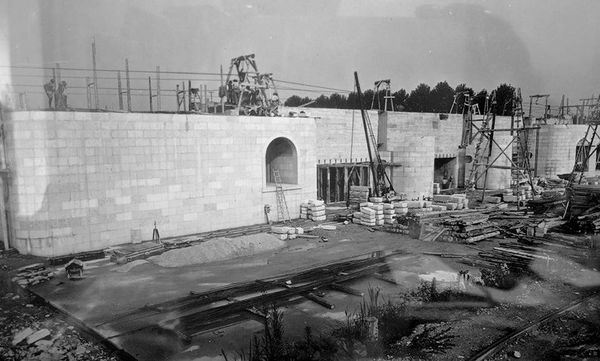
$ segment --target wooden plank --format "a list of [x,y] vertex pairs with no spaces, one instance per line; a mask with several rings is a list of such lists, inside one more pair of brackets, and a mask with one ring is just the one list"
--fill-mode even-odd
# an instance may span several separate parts
[[341,284],[336,283],[332,283],[330,286],[331,289],[351,295],[357,296],[360,297],[364,296],[364,292],[355,289]]
[[307,299],[312,301],[326,308],[330,309],[334,309],[335,307],[334,305],[328,302],[324,299],[323,298],[318,296],[311,292],[309,292],[303,295],[306,299]]

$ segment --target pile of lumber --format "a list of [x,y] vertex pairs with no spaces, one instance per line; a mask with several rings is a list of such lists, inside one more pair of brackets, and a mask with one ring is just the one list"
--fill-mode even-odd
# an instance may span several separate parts
[[349,204],[351,209],[358,209],[360,203],[368,202],[369,192],[369,186],[350,186],[349,199]]
[[598,205],[589,209],[585,212],[578,216],[573,217],[571,221],[572,226],[576,229],[582,232],[587,233],[600,233],[600,205]]
[[500,235],[500,232],[497,226],[494,222],[489,221],[489,214],[474,213],[448,219],[443,222],[444,227],[448,230],[445,234],[441,235],[440,240],[448,242],[468,243],[472,243]]
[[590,208],[596,207],[600,202],[600,185],[593,185],[573,184],[567,191],[567,199],[569,203],[569,215],[573,217],[581,215],[585,212],[589,212]]
[[541,214],[545,213],[554,207],[560,205],[565,202],[565,194],[551,193],[538,199],[529,200],[527,204],[528,208],[532,210],[536,214]]
[[41,283],[49,280],[54,277],[54,273],[46,268],[42,262],[22,267],[16,270],[17,272],[16,276],[12,278],[12,281],[16,283],[23,288]]
[[521,272],[527,269],[532,261],[536,259],[550,262],[556,259],[550,256],[548,251],[540,248],[525,246],[514,243],[504,243],[499,247],[495,247],[490,251],[479,253],[479,257],[485,261],[494,264],[507,264],[511,270]]

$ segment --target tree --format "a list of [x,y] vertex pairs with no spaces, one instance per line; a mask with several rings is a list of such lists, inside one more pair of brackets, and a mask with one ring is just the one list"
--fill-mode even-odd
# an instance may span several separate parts
[[488,93],[486,89],[482,89],[475,95],[473,99],[472,104],[477,104],[479,109],[480,113],[483,114],[487,111],[486,105],[487,97],[488,97]]
[[345,96],[335,93],[334,93],[329,96],[329,103],[332,108],[342,109],[347,108],[347,99]]
[[430,92],[431,94],[430,88],[427,84],[421,83],[413,90],[411,92],[406,101],[406,105],[407,111],[418,112],[426,112],[431,111]]
[[328,105],[330,104],[329,99],[328,97],[324,95],[321,95],[317,98],[316,98],[314,103],[310,105],[312,106],[310,107],[321,108],[327,108],[331,107]]
[[392,94],[393,98],[394,96],[393,102],[394,106],[394,110],[398,111],[402,111],[406,109],[406,101],[408,97],[408,93],[404,89],[400,89]]
[[436,84],[430,94],[431,104],[431,111],[441,113],[448,113],[451,109],[454,98],[454,89],[445,81]]
[[454,91],[456,104],[454,106],[453,113],[461,114],[465,111],[464,106],[466,101],[468,97],[474,96],[474,90],[463,83],[462,84],[457,85]]
[[285,102],[284,101],[284,106],[295,107],[305,104],[313,100],[307,97],[301,98],[302,97],[295,95],[290,96],[292,97],[287,98]]
[[514,97],[515,89],[514,87],[508,84],[501,84],[496,90],[496,101],[495,114],[500,115],[511,115],[513,110],[513,106],[512,102]]

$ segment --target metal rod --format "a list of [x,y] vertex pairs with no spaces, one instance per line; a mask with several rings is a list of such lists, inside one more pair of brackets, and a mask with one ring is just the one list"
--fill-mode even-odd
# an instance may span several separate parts
[[367,145],[370,163],[370,166],[374,183],[374,192],[377,197],[380,195],[378,182],[377,181],[377,174],[375,166],[373,161],[373,157],[370,142],[367,125],[366,116],[362,100],[362,94],[358,78],[357,72],[354,72],[355,81],[357,90],[357,95],[362,118],[366,141],[366,145]]
[[121,75],[120,71],[117,72],[118,90],[118,96],[119,110],[123,110],[124,105],[123,100],[123,95],[122,86]]
[[91,99],[92,95],[90,89],[90,78],[88,77],[86,77],[86,92],[87,108],[90,109],[91,109],[91,104],[92,100]]
[[156,105],[157,111],[161,111],[161,96],[160,77],[160,66],[156,66]]
[[130,113],[132,108],[131,103],[131,91],[130,82],[129,65],[127,57],[125,60],[126,72],[126,83],[127,103],[127,109]]
[[153,112],[152,88],[151,78],[149,75],[148,79],[148,83],[149,97],[149,102],[150,112]]
[[95,39],[94,37],[92,44],[92,50],[93,72],[94,90],[94,94],[95,108],[99,110],[99,105],[98,84],[97,70],[96,61],[96,48]]

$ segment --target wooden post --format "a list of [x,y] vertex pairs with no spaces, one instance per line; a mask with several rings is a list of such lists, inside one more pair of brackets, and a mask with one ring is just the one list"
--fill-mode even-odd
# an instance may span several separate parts
[[179,112],[180,108],[179,95],[180,91],[179,88],[179,84],[177,84],[176,87],[176,98],[177,112]]
[[[188,110],[190,110],[189,106],[186,111],[186,106],[185,95],[186,93],[185,82],[182,82],[182,99],[183,111],[186,112]],[[188,100],[189,102],[189,99]]]
[[[8,189],[8,183],[4,177],[8,173],[3,173],[0,177],[0,225],[4,247],[5,251],[10,248],[10,242],[13,238],[11,232],[11,223],[10,219],[11,215],[10,208],[10,202],[8,198],[9,194]],[[0,169],[4,172],[7,168],[6,162],[5,139],[4,132],[0,132],[1,145],[0,150]],[[0,102],[0,124],[4,129],[4,108]]]
[[[95,108],[99,110],[99,105],[98,84],[97,72],[96,61],[96,48],[95,39],[94,37],[92,44],[92,50],[93,72],[94,90],[94,94]],[[129,88],[129,83],[128,86]]]
[[126,72],[126,84],[127,104],[127,109],[130,113],[132,108],[131,105],[131,89],[130,84],[129,65],[127,57],[125,60]]
[[[52,104],[54,104],[54,109],[56,109],[56,92],[58,84],[57,85],[56,78],[56,68],[54,68],[52,69],[53,73],[53,79],[55,80],[54,85],[54,91],[52,97]],[[49,108],[52,109],[52,107]]]
[[329,203],[330,201],[330,167],[326,167],[326,174],[325,185],[326,183],[325,191],[326,189],[325,196],[325,200],[324,198],[325,203]]
[[123,93],[122,88],[121,76],[120,71],[117,72],[118,88],[118,96],[119,106],[119,110],[123,110],[124,105],[123,100],[123,96],[122,98]]
[[322,199],[322,173],[321,168],[317,166],[317,199]]
[[[224,104],[224,97],[220,97],[221,113],[225,114],[224,113],[225,111]],[[220,69],[221,88],[222,87],[224,86],[223,79],[223,68],[221,64]]]
[[206,84],[203,86],[204,90],[204,112],[207,113],[208,113],[208,97],[207,86]]
[[[191,84],[191,80],[188,80],[188,110],[191,111],[192,111],[192,101]],[[195,108],[194,109],[195,111]]]
[[348,168],[349,167],[345,166],[343,168],[344,177],[343,175],[343,183],[344,181],[343,188],[343,200],[348,200],[348,195],[349,189],[348,185],[349,181],[348,176]]
[[160,90],[161,92],[160,83],[160,66],[157,66],[156,69],[156,105],[157,111],[161,112],[161,95]]
[[149,99],[150,112],[153,112],[153,108],[152,93],[152,89],[151,78],[149,75],[148,80],[149,98]]
[[90,109],[91,109],[91,99],[90,82],[90,78],[88,77],[86,77],[86,92],[87,108]]

